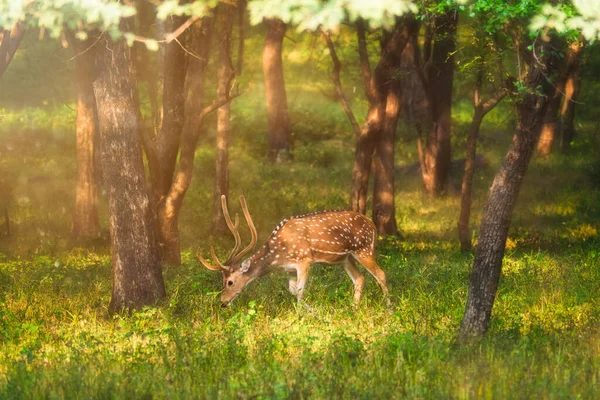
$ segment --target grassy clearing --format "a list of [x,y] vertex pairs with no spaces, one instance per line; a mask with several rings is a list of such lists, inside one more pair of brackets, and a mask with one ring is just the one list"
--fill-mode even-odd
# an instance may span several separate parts
[[[417,176],[399,176],[397,206],[403,239],[382,239],[377,259],[389,275],[393,306],[391,312],[385,308],[378,286],[369,277],[361,306],[355,310],[351,304],[351,282],[339,267],[314,266],[305,298],[311,309],[299,308],[286,290],[286,276],[276,273],[249,287],[230,309],[220,309],[217,299],[221,277],[202,268],[192,256],[194,247],[206,248],[215,241],[223,252],[232,244],[229,238],[211,238],[208,228],[213,158],[208,136],[198,149],[195,182],[186,200],[181,229],[185,251],[183,267],[167,267],[165,273],[169,296],[162,305],[128,316],[109,316],[106,309],[110,294],[110,265],[106,237],[94,243],[73,243],[68,234],[75,171],[72,159],[73,137],[65,134],[63,142],[40,131],[3,132],[2,167],[15,182],[11,207],[15,235],[0,240],[3,255],[0,264],[0,398],[301,398],[506,397],[533,398],[596,397],[600,372],[600,341],[599,322],[600,258],[596,228],[600,218],[593,145],[583,136],[571,155],[534,161],[517,208],[489,338],[474,347],[460,348],[453,343],[463,311],[472,255],[458,252],[454,233],[459,201],[455,193],[434,202],[422,197]],[[258,147],[240,134],[232,150],[232,193],[246,195],[263,239],[283,216],[321,209],[345,207],[353,143],[344,136],[323,137],[317,147],[298,140],[292,163],[273,167],[247,150]],[[500,154],[501,144],[484,142],[483,149],[493,165],[477,177],[476,220]],[[399,142],[399,154],[406,154],[414,142]],[[403,155],[400,164],[414,162]]]

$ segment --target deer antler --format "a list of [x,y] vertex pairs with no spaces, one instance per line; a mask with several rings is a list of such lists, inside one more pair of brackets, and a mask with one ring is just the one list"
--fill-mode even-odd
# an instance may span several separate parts
[[240,197],[240,203],[246,220],[248,225],[251,232],[251,240],[250,244],[239,253],[233,257],[232,261],[238,261],[249,252],[253,249],[257,242],[257,231],[255,227],[251,216],[248,209],[245,198],[242,194]]
[[238,251],[241,244],[241,240],[238,228],[239,224],[239,217],[236,213],[235,218],[235,225],[231,220],[228,210],[226,196],[222,194],[221,199],[221,203],[224,217],[227,225],[229,229],[232,233],[234,237],[235,241],[235,246],[229,254],[225,265],[229,265],[233,259],[236,252]]
[[216,256],[213,246],[212,248],[212,245],[210,251],[213,258],[213,260],[217,263],[217,267],[207,262],[200,254],[200,250],[198,249],[197,253],[197,257],[202,264],[208,269],[214,271],[230,270],[229,269],[229,267],[222,265]]
[[198,250],[197,255],[200,262],[208,269],[214,271],[229,270],[231,265],[235,262],[240,260],[243,256],[253,249],[257,241],[257,232],[249,212],[247,206],[244,196],[240,196],[240,202],[247,222],[251,232],[251,241],[249,245],[240,252],[236,254],[241,244],[241,240],[238,228],[239,228],[239,217],[237,213],[235,216],[235,221],[233,224],[227,207],[226,195],[221,195],[221,202],[223,213],[227,226],[234,236],[235,242],[235,246],[229,254],[227,261],[225,263],[221,263],[217,257],[214,249],[211,245],[210,251],[212,258],[217,265],[216,266],[208,263],[200,254],[200,250]]

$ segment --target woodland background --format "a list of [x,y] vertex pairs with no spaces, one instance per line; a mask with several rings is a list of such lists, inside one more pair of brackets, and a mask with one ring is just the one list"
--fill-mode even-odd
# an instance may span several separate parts
[[[304,298],[311,308],[300,307],[288,292],[285,274],[277,272],[251,285],[228,309],[219,308],[220,275],[203,268],[195,257],[196,248],[206,255],[211,244],[223,255],[233,244],[214,200],[220,195],[217,141],[223,139],[224,120],[228,129],[228,198],[245,195],[262,242],[285,217],[322,210],[355,207],[371,216],[376,185],[371,182],[362,203],[354,201],[357,137],[336,91],[329,37],[340,62],[340,87],[360,129],[372,106],[358,49],[356,21],[346,20],[330,32],[296,29],[302,22],[289,23],[281,42],[284,81],[275,84],[286,93],[289,141],[280,146],[270,124],[263,59],[266,38],[274,32],[273,20],[251,24],[248,12],[232,3],[230,47],[222,45],[223,12],[209,7],[217,20],[209,43],[194,49],[192,32],[202,38],[205,15],[178,39],[187,45],[152,43],[158,24],[136,19],[135,64],[140,116],[141,126],[128,130],[129,148],[144,154],[142,192],[160,199],[161,181],[153,181],[151,153],[141,143],[144,133],[158,144],[168,116],[169,99],[152,91],[176,85],[166,77],[186,76],[181,64],[167,65],[168,51],[178,51],[188,69],[204,48],[207,62],[198,68],[204,74],[195,111],[219,103],[231,105],[229,116],[216,109],[191,123],[203,125],[191,150],[193,166],[182,164],[184,148],[172,160],[175,172],[189,168],[191,180],[177,219],[179,254],[150,262],[164,279],[163,295],[148,302],[134,296],[115,303],[113,266],[108,197],[107,166],[96,154],[87,159],[97,183],[97,212],[77,229],[76,189],[82,165],[76,108],[82,82],[97,60],[84,58],[97,37],[91,35],[83,48],[66,30],[57,35],[28,27],[0,83],[0,205],[6,213],[0,238],[0,398],[209,398],[454,397],[592,398],[597,393],[600,367],[599,303],[600,275],[599,229],[600,179],[597,95],[600,85],[598,48],[576,30],[529,30],[530,21],[541,13],[542,4],[516,1],[501,9],[495,1],[467,3],[424,2],[413,20],[406,16],[384,29],[366,24],[365,44],[373,77],[383,56],[380,43],[402,37],[405,28],[419,22],[412,34],[419,46],[425,45],[427,24],[441,15],[457,17],[454,47],[439,65],[453,65],[449,135],[452,163],[447,164],[448,181],[437,188],[424,181],[417,126],[427,108],[416,70],[403,49],[390,58],[385,82],[399,82],[399,93],[405,95],[392,136],[393,227],[381,225],[377,261],[387,273],[393,307],[387,309],[374,280],[368,277],[361,305],[352,307],[352,285],[341,267],[314,265]],[[496,271],[501,274],[489,325],[470,331],[463,327],[472,269],[481,247],[478,235],[490,188],[519,127],[527,99],[556,102],[554,112],[539,114],[535,127],[556,124],[554,143],[534,150],[513,212]],[[461,247],[457,233],[467,144],[474,116],[473,95],[479,81],[484,102],[500,93],[506,97],[483,118],[478,140],[467,238],[476,248]],[[570,43],[581,43],[573,141],[561,144],[562,77]],[[537,69],[525,54],[557,56],[544,65],[561,65],[532,88],[525,72]],[[164,32],[172,32],[191,17],[167,18]],[[123,254],[138,255],[135,241],[123,248]],[[107,39],[113,51],[129,47]],[[179,94],[191,88],[189,81],[181,80]],[[228,48],[233,76],[222,69],[228,62]],[[520,31],[522,49],[511,38]],[[428,141],[426,129],[421,137],[422,150]],[[555,48],[534,53],[550,42]],[[231,210],[239,212],[237,201],[230,201]]]

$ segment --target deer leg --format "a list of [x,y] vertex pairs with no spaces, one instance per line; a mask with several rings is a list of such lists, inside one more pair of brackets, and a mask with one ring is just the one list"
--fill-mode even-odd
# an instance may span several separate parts
[[356,306],[359,302],[362,294],[362,290],[364,283],[364,276],[360,272],[354,263],[354,259],[348,258],[344,263],[344,268],[349,277],[351,278],[354,284],[354,302]]
[[296,276],[293,275],[295,274],[290,273],[289,286],[289,290],[292,295],[296,296],[297,294],[297,280]]
[[377,264],[372,254],[357,253],[352,255],[356,260],[366,268],[371,275],[375,278],[382,290],[388,306],[392,305],[389,298],[389,294],[386,282],[386,276],[384,271]]
[[301,264],[296,267],[297,276],[296,285],[296,295],[298,302],[301,302],[303,295],[308,275],[310,264]]

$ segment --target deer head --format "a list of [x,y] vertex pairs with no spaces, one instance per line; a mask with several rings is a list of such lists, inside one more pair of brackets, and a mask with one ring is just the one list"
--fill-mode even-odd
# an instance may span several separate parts
[[236,213],[235,220],[233,224],[230,217],[227,206],[226,195],[221,195],[221,202],[223,213],[227,226],[234,236],[235,244],[226,261],[222,264],[217,257],[213,246],[211,246],[210,251],[212,258],[216,265],[209,264],[200,254],[200,250],[196,253],[200,262],[208,269],[214,271],[221,271],[223,276],[223,289],[220,299],[223,306],[226,306],[239,295],[244,287],[257,277],[253,274],[248,272],[250,265],[249,259],[241,263],[243,257],[253,250],[257,242],[257,232],[246,204],[244,196],[240,196],[240,202],[243,212],[251,233],[251,240],[249,246],[238,252],[241,245],[240,235],[238,230],[239,222],[239,218]]

